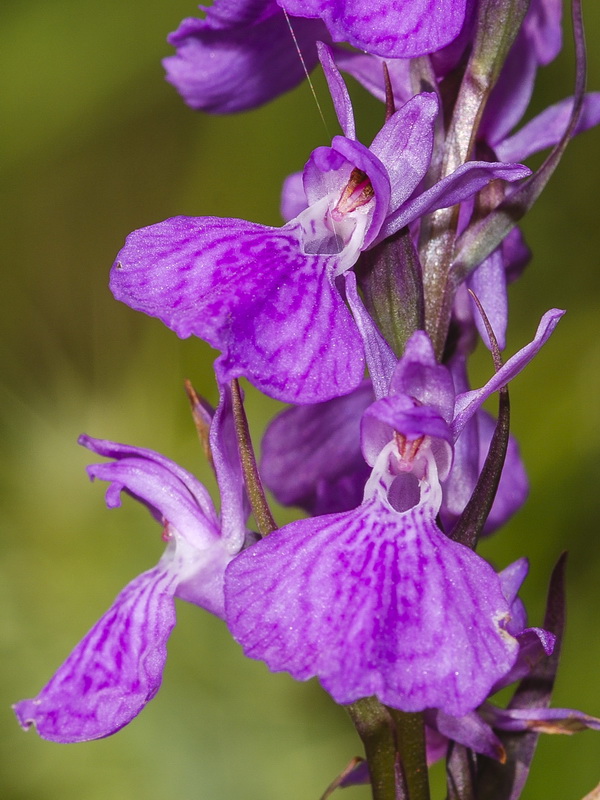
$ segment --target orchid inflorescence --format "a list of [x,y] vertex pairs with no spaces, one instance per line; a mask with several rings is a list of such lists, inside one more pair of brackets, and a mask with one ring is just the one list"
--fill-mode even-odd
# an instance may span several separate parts
[[[178,597],[221,617],[246,654],[301,681],[316,677],[335,702],[346,706],[365,747],[365,760],[357,760],[329,788],[370,781],[374,798],[428,798],[425,764],[446,757],[449,799],[517,800],[523,791],[538,734],[600,727],[600,721],[579,711],[549,707],[564,622],[564,557],[553,572],[543,627],[530,627],[518,592],[529,568],[524,557],[498,572],[475,551],[478,539],[499,529],[525,501],[528,482],[517,444],[509,430],[508,384],[547,343],[564,312],[555,308],[544,313],[530,342],[503,363],[507,323],[507,284],[517,279],[531,256],[517,225],[542,191],[573,135],[600,122],[600,93],[584,93],[585,61],[580,2],[572,2],[577,62],[575,93],[523,124],[538,68],[554,60],[562,45],[561,1],[552,0],[216,0],[201,19],[187,18],[169,38],[177,53],[164,60],[168,78],[191,108],[223,114],[253,108],[292,88],[320,63],[342,133],[311,153],[302,171],[287,178],[282,189],[282,227],[220,217],[175,217],[130,233],[112,268],[109,285],[116,299],[161,321],[180,337],[198,336],[220,352],[214,366],[220,401],[215,411],[188,386],[193,412],[219,486],[220,512],[197,478],[157,452],[82,435],[78,442],[106,460],[88,467],[90,477],[108,482],[107,506],[117,507],[124,491],[145,505],[162,528],[166,549],[158,564],[129,583],[35,699],[15,704],[18,721],[53,742],[77,742],[109,736],[131,721],[159,689]],[[246,421],[240,377],[270,397],[291,404],[266,428],[258,467]],[[382,103],[382,127],[368,146],[357,139],[353,105],[342,73],[349,74]],[[489,380],[476,390],[468,385],[467,362],[479,339],[491,352]],[[277,529],[263,487],[282,504],[300,507],[307,515]],[[521,162],[546,149],[549,155],[534,173]],[[498,689],[517,684],[505,708],[493,701]],[[481,407],[496,392],[500,400],[497,419]]]

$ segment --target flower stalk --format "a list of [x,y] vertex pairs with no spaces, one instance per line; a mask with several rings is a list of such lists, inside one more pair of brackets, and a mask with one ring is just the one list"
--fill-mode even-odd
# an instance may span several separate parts
[[363,743],[368,766],[373,800],[398,800],[399,796],[397,765],[397,750],[393,720],[388,710],[372,696],[357,701],[346,708]]

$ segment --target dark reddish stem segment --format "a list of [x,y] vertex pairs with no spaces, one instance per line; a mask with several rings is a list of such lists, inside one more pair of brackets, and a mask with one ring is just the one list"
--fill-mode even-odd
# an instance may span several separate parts
[[238,380],[234,379],[231,383],[233,414],[243,474],[251,506],[260,534],[265,536],[277,529],[277,527],[268,504],[260,478],[243,403],[242,396]]

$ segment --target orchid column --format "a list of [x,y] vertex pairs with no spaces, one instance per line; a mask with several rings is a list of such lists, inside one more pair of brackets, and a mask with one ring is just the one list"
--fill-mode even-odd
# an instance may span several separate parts
[[[554,308],[543,315],[530,342],[502,363],[508,314],[506,285],[520,274],[530,255],[516,224],[540,194],[573,134],[600,121],[600,97],[584,94],[585,61],[579,4],[574,3],[577,61],[575,94],[513,132],[527,109],[537,69],[555,56],[561,45],[561,6],[552,0],[398,0],[392,3],[217,0],[203,20],[187,19],[170,38],[178,53],[165,61],[169,79],[193,108],[220,113],[248,109],[289,88],[320,61],[342,133],[311,153],[302,172],[290,176],[283,187],[281,228],[220,217],[175,217],[131,233],[114,262],[109,285],[116,299],[159,320],[181,337],[199,336],[220,352],[214,366],[221,402],[214,412],[189,388],[197,427],[216,472],[223,503],[219,517],[201,485],[176,465],[153,452],[83,436],[81,443],[112,461],[91,468],[91,475],[109,481],[108,504],[115,507],[122,489],[145,503],[162,526],[167,549],[157,568],[131,583],[36,698],[16,704],[19,721],[49,739],[67,743],[109,735],[131,720],[159,688],[175,595],[223,618],[246,655],[302,681],[316,677],[335,702],[345,706],[365,746],[365,760],[349,767],[329,788],[369,781],[374,798],[428,798],[427,762],[447,756],[449,797],[506,800],[520,797],[539,731],[568,732],[600,723],[578,711],[548,708],[563,628],[563,561],[553,575],[544,627],[530,627],[518,593],[528,569],[522,558],[498,572],[474,551],[479,538],[500,528],[525,500],[528,479],[509,426],[508,384],[546,344],[564,312]],[[272,398],[293,404],[268,427],[257,466],[245,416],[240,377]],[[381,102],[381,128],[369,145],[358,140],[352,102],[341,71],[353,76]],[[489,380],[470,389],[466,363],[479,338],[491,352]],[[279,529],[264,494],[265,485],[281,503],[299,506],[310,515]],[[507,709],[490,702],[495,691],[519,681]],[[535,173],[519,162],[548,147],[551,154]],[[499,392],[497,420],[481,408],[486,399]],[[256,534],[246,522],[251,506]]]

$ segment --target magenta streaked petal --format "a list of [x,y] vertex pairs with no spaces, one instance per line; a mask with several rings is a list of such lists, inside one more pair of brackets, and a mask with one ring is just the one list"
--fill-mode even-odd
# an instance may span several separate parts
[[320,18],[324,21],[334,41],[346,41],[361,50],[390,58],[413,57],[438,50],[453,40],[458,34],[463,24],[465,13],[465,0],[378,0],[374,1],[362,0],[277,0],[289,14],[301,17]]
[[13,707],[24,730],[34,725],[42,738],[63,743],[84,741],[108,736],[130,722],[156,693],[161,683],[166,654],[166,643],[175,623],[174,594],[178,581],[177,575],[159,566],[136,578],[120,593],[111,607],[79,644],[36,698],[19,702]]
[[289,402],[318,402],[353,390],[362,378],[364,368],[361,341],[353,321],[334,283],[332,274],[340,259],[338,253],[307,255],[313,221],[311,210],[279,230],[235,219],[177,217],[131,233],[111,272],[111,288],[116,298],[149,315],[158,317],[181,337],[196,335],[223,352],[215,367],[222,383],[243,374],[269,396]]
[[384,165],[388,173],[392,189],[389,212],[393,212],[408,200],[423,179],[429,167],[433,148],[434,126],[439,108],[436,94],[422,93],[412,98],[390,117],[373,140],[370,150]]
[[[273,0],[239,0],[235,2],[218,0],[207,10],[206,19],[187,18],[167,39],[176,49],[176,54],[163,59],[167,80],[172,83],[191,108],[219,114],[237,112],[261,105],[300,83],[305,77],[304,67],[298,55],[287,21]],[[327,30],[320,20],[296,19],[293,23],[294,34],[308,70],[317,65],[316,39],[328,40]]]
[[173,462],[152,451],[127,446],[82,435],[78,441],[94,452],[110,457],[116,460],[88,466],[87,470],[90,478],[108,481],[110,485],[107,490],[107,505],[112,508],[120,506],[120,492],[125,491],[148,507],[157,521],[164,525],[168,522],[194,547],[206,548],[219,539],[219,523],[214,507],[206,490],[195,478]]
[[313,515],[318,515],[353,509],[361,503],[365,483],[371,471],[361,455],[359,426],[362,413],[374,401],[373,391],[369,381],[365,381],[351,394],[319,404],[290,408],[278,415],[269,425],[262,442],[261,476],[278,501],[284,505],[298,505]]
[[517,642],[502,629],[510,613],[496,574],[486,562],[469,549],[449,540],[435,526],[436,507],[426,499],[405,513],[396,512],[376,495],[354,511],[295,522],[270,535],[237,557],[226,571],[226,609],[228,625],[248,656],[264,660],[273,671],[287,670],[299,681],[316,676],[337,702],[344,704],[375,694],[385,704],[410,712],[433,707],[461,717],[483,702],[493,684],[512,667],[517,654]]
[[[146,463],[149,469],[163,474],[162,480],[172,484],[173,489],[184,497],[192,499],[209,521],[216,520],[216,516],[213,503],[207,490],[192,474],[171,460],[152,450],[118,443],[108,440],[91,437],[83,433],[78,439],[78,443],[98,455],[113,459],[117,462],[134,460],[140,463]],[[140,483],[137,491],[132,489],[132,493],[140,500],[148,505],[151,511],[156,511],[156,504],[152,503],[152,491],[145,491]],[[160,516],[166,516],[160,509]],[[113,504],[119,506],[119,502]]]
[[484,162],[472,161],[462,165],[457,170],[422,193],[418,193],[388,216],[377,237],[376,242],[383,240],[419,217],[439,209],[456,205],[476,193],[493,180],[499,179],[511,182],[523,179],[531,175],[531,170],[520,164],[507,164],[496,162]]

